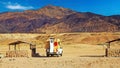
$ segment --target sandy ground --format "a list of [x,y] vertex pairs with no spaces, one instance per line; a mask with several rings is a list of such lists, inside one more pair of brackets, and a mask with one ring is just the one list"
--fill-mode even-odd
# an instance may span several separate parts
[[103,56],[105,55],[104,47],[102,46],[96,46],[84,44],[78,44],[74,45],[68,45],[70,46],[65,45],[63,49],[64,49],[64,52],[62,57],[46,57],[45,54],[44,48],[41,48],[36,51],[42,56],[40,57],[32,57],[16,58],[1,58],[0,61],[0,68],[119,68],[120,66],[120,58],[118,57],[107,57]]
[[52,57],[48,58],[42,57],[44,58],[5,58],[1,60],[0,59],[1,64],[0,62],[0,68],[119,68],[120,66],[120,58],[114,58],[98,57],[58,57],[60,58],[56,57]]
[[[44,46],[43,42],[39,43],[41,41],[38,41],[36,42],[37,46],[37,54],[38,52],[41,57],[31,57],[7,58],[1,58],[0,61],[0,68],[120,68],[120,57],[105,57],[105,47],[101,45],[96,45],[97,42],[97,44],[101,43],[100,44],[105,41],[106,43],[106,40],[112,40],[110,39],[120,38],[120,33],[111,34],[106,36],[106,34],[102,34],[104,36],[101,36],[101,34],[88,34],[88,33],[86,34],[70,34],[69,36],[65,35],[60,36],[61,39],[63,39],[64,44],[62,44],[63,50],[63,56],[61,57],[46,57],[46,55],[45,50],[43,46]],[[28,34],[30,35],[16,34],[18,35],[12,34],[13,35],[7,34],[9,35],[0,35],[0,53],[4,53],[3,54],[8,50],[8,44],[9,42],[21,39],[27,41],[31,41],[31,39],[34,40],[33,38],[35,38],[39,35],[38,40],[40,39],[44,40],[46,39],[42,39],[46,36],[42,36],[38,34],[30,36],[32,35]],[[119,45],[120,43],[116,42],[115,45]],[[119,48],[119,46],[117,46],[113,48]],[[93,44],[94,42],[96,44]],[[63,38],[66,37],[65,39]],[[92,44],[90,44],[91,42]],[[102,39],[103,38],[105,39]],[[72,43],[74,44],[71,44]],[[119,44],[116,44],[117,43]]]

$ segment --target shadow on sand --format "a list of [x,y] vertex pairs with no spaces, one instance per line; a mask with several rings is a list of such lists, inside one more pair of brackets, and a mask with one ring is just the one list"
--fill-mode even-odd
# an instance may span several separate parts
[[31,56],[34,57],[45,58],[56,57],[57,57],[57,55],[51,56],[48,57],[44,55],[41,55],[38,53],[35,54]]
[[107,57],[104,55],[81,55],[83,56],[78,56],[81,57]]

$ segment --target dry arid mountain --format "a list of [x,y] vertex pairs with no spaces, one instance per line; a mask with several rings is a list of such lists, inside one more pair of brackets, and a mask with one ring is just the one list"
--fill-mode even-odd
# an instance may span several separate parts
[[11,12],[1,13],[0,16],[0,33],[31,33],[55,33],[72,32],[115,32],[120,31],[120,17],[119,15],[107,16],[100,15],[88,12],[78,12],[68,9],[60,7],[49,5],[37,10],[29,10],[22,12]]

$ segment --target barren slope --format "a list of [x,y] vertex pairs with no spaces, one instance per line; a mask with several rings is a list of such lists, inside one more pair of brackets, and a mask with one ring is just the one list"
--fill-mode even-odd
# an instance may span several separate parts
[[119,15],[109,16],[105,16],[92,13],[88,12],[78,12],[68,9],[61,7],[59,7],[55,6],[49,5],[37,10],[29,10],[22,12],[13,12],[1,13],[0,16],[0,33],[31,33],[60,33],[77,32],[113,32],[120,31],[120,17]]

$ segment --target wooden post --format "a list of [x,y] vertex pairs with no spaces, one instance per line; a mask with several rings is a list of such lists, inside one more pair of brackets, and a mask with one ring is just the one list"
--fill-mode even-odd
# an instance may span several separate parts
[[10,49],[10,44],[9,46],[9,51]]
[[105,56],[108,57],[108,48],[106,48],[105,51]]
[[16,52],[16,45],[15,43],[14,49]]
[[30,56],[35,57],[36,55],[36,48],[31,49],[32,53],[31,52],[32,55]]
[[110,47],[110,42],[109,44],[109,49]]

